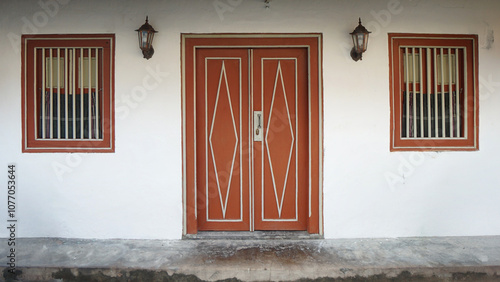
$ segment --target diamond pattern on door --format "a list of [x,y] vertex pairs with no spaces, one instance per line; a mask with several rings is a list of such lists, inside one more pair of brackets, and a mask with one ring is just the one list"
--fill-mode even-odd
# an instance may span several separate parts
[[[265,143],[271,176],[274,193],[276,201],[276,206],[280,219],[281,217],[284,197],[288,184],[288,179],[293,152],[294,142],[295,141],[290,114],[286,91],[281,68],[281,62],[278,61],[275,80],[266,132]],[[287,159],[283,155],[277,153],[280,147],[290,148]],[[282,134],[271,134],[278,130],[283,131]]]
[[248,156],[242,155],[248,152],[248,138],[248,82],[243,79],[248,73],[248,60],[245,56],[247,52],[240,50],[229,51],[222,54],[219,50],[200,50],[197,63],[200,67],[197,71],[196,113],[197,127],[196,133],[197,143],[196,159],[198,164],[196,168],[197,178],[197,206],[199,226],[199,230],[249,230],[249,201]]
[[[238,145],[238,137],[230,92],[227,79],[224,60],[222,60],[222,64],[219,81],[209,138],[210,149],[212,156],[214,170],[223,218],[226,219],[226,211],[228,198],[232,185],[230,185],[234,172],[234,168]],[[224,171],[225,167],[222,167],[220,173],[217,167],[217,163],[224,164],[231,164],[230,168],[228,173]],[[231,121],[232,128],[227,128],[227,120]],[[234,149],[231,156],[231,147],[226,147],[234,143]],[[234,135],[227,133],[231,130]],[[208,219],[210,221],[210,214]],[[207,204],[207,210],[209,209]]]
[[307,78],[306,49],[256,49],[253,53],[254,80],[253,103],[254,110],[262,110],[265,121],[264,125],[265,131],[263,142],[254,142],[254,209],[254,222],[255,230],[303,230],[307,229],[308,181],[308,174],[309,160],[307,151],[308,147]]

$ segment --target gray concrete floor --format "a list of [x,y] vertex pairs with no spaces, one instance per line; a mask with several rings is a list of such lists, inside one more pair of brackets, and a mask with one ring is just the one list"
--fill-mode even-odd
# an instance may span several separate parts
[[[213,281],[234,278],[245,281],[288,281],[326,278],[322,281],[492,281],[500,281],[500,235],[479,237],[431,237],[376,239],[278,239],[264,238],[259,240],[235,237],[229,240],[212,239],[190,240],[89,240],[46,238],[31,238],[17,239],[16,250],[17,277],[7,276],[5,263],[0,264],[5,278],[16,278],[20,281],[169,281],[180,280],[187,281],[206,280]],[[0,245],[0,257],[5,259],[8,253],[7,240]]]

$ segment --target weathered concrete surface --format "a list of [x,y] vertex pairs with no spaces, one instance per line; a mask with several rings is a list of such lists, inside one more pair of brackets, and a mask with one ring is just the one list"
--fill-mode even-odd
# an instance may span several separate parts
[[[4,279],[11,277],[23,281],[185,281],[237,279],[245,281],[292,281],[296,280],[343,281],[500,281],[500,236],[480,237],[395,238],[391,239],[287,240],[236,240],[88,240],[41,238],[17,239],[16,250],[17,276],[8,276],[3,268]],[[7,243],[0,245],[0,257],[7,258]]]

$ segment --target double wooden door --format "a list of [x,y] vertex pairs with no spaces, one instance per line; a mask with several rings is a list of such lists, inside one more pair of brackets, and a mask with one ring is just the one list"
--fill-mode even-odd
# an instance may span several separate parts
[[307,49],[303,48],[205,48],[196,50],[195,77],[196,186],[198,230],[306,230],[308,214],[308,167],[309,163],[308,148],[308,88]]

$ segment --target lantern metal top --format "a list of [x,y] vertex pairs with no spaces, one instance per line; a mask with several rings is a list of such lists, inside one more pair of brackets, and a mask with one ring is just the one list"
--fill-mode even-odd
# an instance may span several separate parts
[[362,25],[360,17],[359,19],[359,23],[357,27],[356,27],[352,33],[349,33],[352,35],[361,33],[366,34],[372,33],[369,31]]
[[155,30],[148,22],[148,17],[147,15],[145,23],[138,29],[134,31],[146,31],[155,33],[159,32]]

